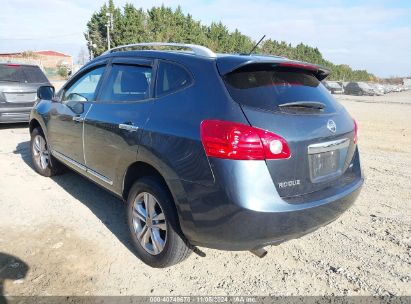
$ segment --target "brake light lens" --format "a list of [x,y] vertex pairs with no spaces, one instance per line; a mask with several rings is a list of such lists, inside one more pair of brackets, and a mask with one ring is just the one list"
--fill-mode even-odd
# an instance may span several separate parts
[[354,118],[354,143],[357,144],[358,140],[358,136],[359,134],[357,121]]
[[279,66],[284,67],[296,68],[309,70],[316,71],[320,68],[319,67],[314,65],[304,63],[294,62],[289,62],[285,61],[287,62],[281,62],[279,65]]
[[5,66],[9,67],[14,68],[18,68],[21,66],[18,64],[8,64]]
[[201,139],[207,156],[219,158],[241,160],[254,160],[277,159],[285,159],[290,157],[291,153],[288,144],[285,139],[271,132],[239,123],[216,120],[204,120],[201,124]]

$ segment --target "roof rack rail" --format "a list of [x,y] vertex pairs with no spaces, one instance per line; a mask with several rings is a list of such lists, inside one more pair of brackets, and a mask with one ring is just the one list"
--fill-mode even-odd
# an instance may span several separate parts
[[131,48],[146,47],[154,47],[163,46],[178,47],[191,49],[192,52],[196,55],[205,57],[210,58],[216,58],[216,54],[211,50],[203,46],[193,44],[175,43],[149,42],[151,43],[140,43],[124,45],[113,48],[103,53],[103,55],[112,53],[115,51],[119,51],[123,49]]

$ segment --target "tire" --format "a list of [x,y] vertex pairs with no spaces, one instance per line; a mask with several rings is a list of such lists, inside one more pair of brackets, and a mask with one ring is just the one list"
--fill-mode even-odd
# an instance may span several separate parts
[[127,220],[133,244],[136,250],[136,255],[146,264],[152,267],[159,268],[163,268],[171,266],[181,262],[187,258],[192,252],[189,244],[180,229],[176,210],[172,199],[164,184],[157,177],[144,177],[134,183],[129,193],[127,201]]
[[50,155],[48,147],[47,142],[43,133],[40,128],[35,128],[31,133],[30,149],[33,163],[35,171],[41,175],[47,177],[49,177],[60,174],[64,171],[64,166],[60,162]]

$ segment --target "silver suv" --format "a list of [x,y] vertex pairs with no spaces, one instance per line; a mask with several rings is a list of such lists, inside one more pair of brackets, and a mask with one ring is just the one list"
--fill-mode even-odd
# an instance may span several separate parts
[[21,122],[28,122],[30,113],[34,103],[37,99],[37,89],[41,86],[50,85],[49,81],[39,66],[26,64],[0,63],[0,123]]

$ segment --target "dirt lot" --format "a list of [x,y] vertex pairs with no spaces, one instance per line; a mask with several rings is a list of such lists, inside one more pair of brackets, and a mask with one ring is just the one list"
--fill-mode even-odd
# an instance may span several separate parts
[[247,252],[226,252],[204,249],[208,257],[203,258],[193,255],[182,264],[163,270],[148,268],[134,256],[129,243],[124,213],[121,202],[82,177],[71,172],[51,179],[42,177],[33,172],[29,152],[29,137],[27,125],[0,125],[0,262],[5,253],[14,256],[17,262],[9,263],[6,269],[0,269],[0,280],[5,277],[4,294],[21,295],[227,295],[411,295],[411,92],[402,92],[380,97],[338,97],[359,122],[362,163],[367,179],[362,192],[354,207],[332,224],[298,240],[294,240],[277,247],[269,247],[267,257],[261,260]]

